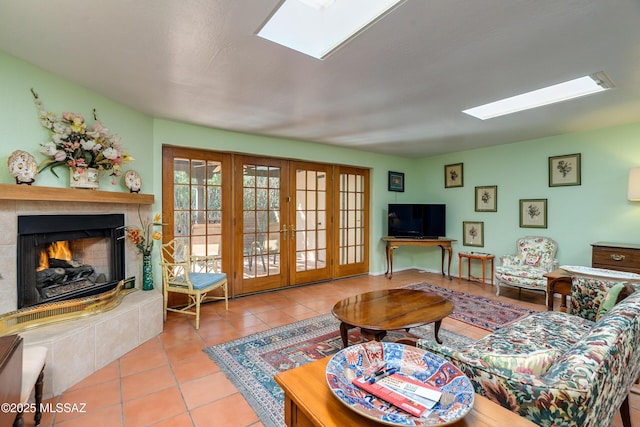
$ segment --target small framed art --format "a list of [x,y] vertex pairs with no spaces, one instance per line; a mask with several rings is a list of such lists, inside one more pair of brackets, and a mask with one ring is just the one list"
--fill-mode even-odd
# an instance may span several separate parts
[[497,212],[497,186],[476,186],[475,189],[475,212]]
[[547,199],[520,199],[520,228],[547,228]]
[[484,222],[478,222],[464,221],[463,224],[463,245],[467,246],[484,247]]
[[445,188],[463,187],[463,163],[444,165],[444,172]]
[[579,153],[566,155],[549,157],[549,187],[564,186],[570,186],[581,185],[581,154]]
[[388,174],[388,191],[404,192],[404,173],[399,172],[395,172],[389,171]]

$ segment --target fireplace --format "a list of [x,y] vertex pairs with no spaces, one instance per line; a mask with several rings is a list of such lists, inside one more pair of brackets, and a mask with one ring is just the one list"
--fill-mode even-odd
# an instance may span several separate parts
[[20,308],[94,295],[114,289],[125,274],[124,239],[124,214],[103,214],[101,215],[35,215],[18,217],[17,256],[17,308]]

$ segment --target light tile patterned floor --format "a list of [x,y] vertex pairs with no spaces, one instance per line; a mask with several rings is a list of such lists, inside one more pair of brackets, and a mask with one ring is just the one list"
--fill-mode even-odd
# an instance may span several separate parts
[[[542,293],[506,291],[499,298],[495,297],[495,288],[455,278],[451,281],[439,275],[414,270],[395,273],[391,281],[382,276],[364,276],[234,299],[229,302],[229,311],[225,313],[223,303],[210,303],[203,307],[200,330],[195,331],[193,317],[171,313],[162,334],[102,369],[47,403],[86,404],[86,413],[49,412],[44,414],[41,426],[72,427],[90,425],[94,427],[140,427],[144,426],[165,427],[258,427],[262,425],[250,406],[214,363],[202,351],[203,347],[219,343],[328,312],[339,299],[365,291],[403,286],[422,281],[539,310],[546,310]],[[484,330],[450,319],[444,319],[443,328],[477,339],[488,333]],[[640,396],[631,393],[632,421],[640,426]],[[29,413],[25,415],[25,426],[33,427],[33,420]],[[622,427],[618,414],[612,426]]]

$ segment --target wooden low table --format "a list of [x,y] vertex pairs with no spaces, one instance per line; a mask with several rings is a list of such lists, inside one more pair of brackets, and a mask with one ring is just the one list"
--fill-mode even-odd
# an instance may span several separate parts
[[[275,381],[284,389],[284,414],[287,427],[366,427],[381,425],[370,420],[350,409],[333,394],[327,384],[325,376],[326,367],[330,357],[322,359],[291,370],[279,373],[275,377]],[[497,426],[522,427],[536,426],[532,422],[476,393],[474,407],[464,418],[450,425],[456,427],[493,427]]]
[[[484,289],[485,282],[485,265],[490,262],[491,270],[490,279],[490,283],[493,287],[494,279],[494,263],[495,255],[487,253],[475,252],[471,252],[467,253],[463,252],[458,252],[459,262],[459,279],[462,279],[462,273],[463,259],[467,258],[467,276],[463,279],[469,280],[480,280]],[[482,275],[481,279],[471,275],[471,260],[474,259],[480,260],[481,264],[481,269]]]
[[358,326],[364,336],[379,341],[386,335],[387,331],[404,329],[404,330],[434,322],[434,331],[436,342],[442,343],[438,335],[442,320],[452,312],[454,307],[453,302],[437,294],[433,293],[403,288],[404,289],[388,289],[369,292],[346,298],[336,303],[332,309],[332,314],[341,321],[340,332],[344,347],[348,347],[348,330]]

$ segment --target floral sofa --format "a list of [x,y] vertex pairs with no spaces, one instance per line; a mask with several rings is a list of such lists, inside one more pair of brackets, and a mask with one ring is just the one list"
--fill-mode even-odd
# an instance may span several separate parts
[[616,304],[607,313],[599,312],[600,306],[611,300],[612,287],[619,288],[624,285],[595,279],[573,277],[572,314],[557,312],[540,312],[521,319],[463,348],[455,348],[427,339],[418,339],[417,346],[441,355],[453,362],[470,378],[476,392],[486,397],[542,426],[558,426],[602,427],[609,425],[619,407],[625,427],[630,427],[628,393],[640,373],[640,293],[631,287],[632,294]]
[[558,246],[554,240],[547,237],[535,236],[527,236],[517,240],[516,244],[517,248],[517,254],[504,256],[500,257],[499,262],[495,269],[495,281],[497,290],[496,295],[500,296],[500,290],[501,286],[517,287],[517,288],[543,291],[546,293],[547,285],[546,279],[543,275],[557,268],[558,263],[555,257]]

